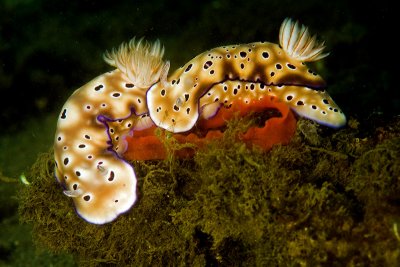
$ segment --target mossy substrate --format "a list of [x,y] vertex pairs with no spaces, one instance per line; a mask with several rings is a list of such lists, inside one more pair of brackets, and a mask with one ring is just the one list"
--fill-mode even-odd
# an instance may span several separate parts
[[[53,174],[54,164],[52,152],[42,154],[27,175],[30,185],[23,185],[18,195],[20,204],[19,210],[21,221],[33,225],[33,237],[36,244],[55,253],[68,253],[73,255],[81,266],[364,266],[399,266],[400,256],[400,118],[394,118],[388,123],[368,122],[375,125],[367,130],[355,120],[351,119],[348,126],[341,130],[332,130],[306,120],[299,120],[296,135],[288,146],[277,145],[270,152],[260,152],[257,148],[249,149],[242,143],[233,138],[242,121],[231,122],[223,139],[198,151],[193,159],[177,159],[171,155],[167,160],[157,161],[133,162],[139,181],[138,190],[139,200],[129,212],[117,218],[114,222],[103,225],[89,224],[75,214],[72,201],[64,195]],[[174,150],[174,142],[165,140],[170,149]]]

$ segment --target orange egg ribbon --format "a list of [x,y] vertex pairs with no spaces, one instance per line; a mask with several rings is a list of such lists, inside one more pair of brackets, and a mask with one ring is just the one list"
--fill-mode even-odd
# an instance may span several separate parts
[[[249,147],[256,146],[264,151],[268,151],[276,144],[288,144],[295,133],[297,121],[293,113],[287,105],[277,100],[272,95],[258,100],[252,100],[248,103],[244,103],[240,100],[232,102],[231,107],[221,107],[215,116],[209,119],[199,119],[192,131],[184,133],[175,133],[171,135],[180,144],[191,143],[195,147],[186,147],[174,152],[177,157],[182,158],[192,157],[197,149],[203,147],[212,140],[217,140],[222,138],[223,132],[220,128],[226,125],[226,122],[232,119],[236,116],[245,116],[251,113],[258,113],[272,110],[276,110],[280,113],[280,117],[271,117],[266,120],[262,127],[256,126],[251,127],[245,132],[238,135],[238,139],[243,142]],[[135,131],[131,137],[127,137],[128,148],[123,157],[128,160],[144,160],[165,159],[167,156],[167,151],[160,138],[156,136],[155,132],[158,127],[154,126],[147,129],[139,131]]]

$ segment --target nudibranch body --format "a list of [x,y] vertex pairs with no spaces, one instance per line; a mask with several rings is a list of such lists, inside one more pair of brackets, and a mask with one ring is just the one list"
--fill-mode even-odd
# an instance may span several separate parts
[[119,50],[115,50],[106,55],[106,61],[119,68],[96,78],[74,92],[64,105],[60,114],[55,137],[54,150],[56,166],[55,172],[58,181],[63,185],[65,194],[73,199],[78,214],[89,222],[99,224],[110,222],[133,205],[136,199],[136,176],[132,167],[119,156],[126,150],[125,137],[131,135],[133,129],[142,129],[153,125],[147,115],[147,108],[145,96],[146,91],[150,85],[158,80],[162,71],[169,66],[161,60],[164,52],[158,41],[153,46],[132,40],[129,44],[122,44]]
[[280,45],[264,42],[218,47],[200,54],[179,69],[166,80],[162,80],[151,87],[147,93],[147,101],[150,117],[156,125],[173,132],[184,132],[190,130],[198,120],[202,110],[207,109],[209,114],[215,114],[221,104],[229,103],[234,99],[238,99],[238,94],[245,101],[254,97],[258,98],[268,95],[274,95],[280,100],[285,102],[298,114],[331,127],[340,127],[345,124],[346,119],[343,113],[331,98],[325,90],[325,82],[319,75],[307,68],[304,62],[318,60],[328,55],[323,53],[324,45],[316,42],[316,38],[309,35],[307,28],[291,21],[290,19],[286,19],[281,26],[280,35]]

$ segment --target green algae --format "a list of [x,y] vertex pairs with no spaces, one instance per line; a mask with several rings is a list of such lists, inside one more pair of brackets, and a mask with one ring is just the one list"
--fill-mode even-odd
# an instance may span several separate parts
[[325,266],[396,266],[400,261],[399,231],[400,217],[399,179],[400,175],[400,119],[394,120],[366,134],[356,120],[350,120],[348,127],[339,131],[325,128],[306,120],[299,120],[297,132],[291,143],[285,146],[277,145],[270,152],[264,153],[256,149],[249,149],[235,138],[239,129],[244,130],[248,125],[248,121],[239,120],[229,123],[223,139],[209,145],[197,152],[194,158],[185,160],[174,158],[172,151],[182,148],[169,137],[165,141],[170,152],[167,160],[159,161],[133,162],[138,178],[138,190],[139,200],[131,210],[111,223],[104,225],[92,225],[79,218],[74,211],[72,201],[64,196],[53,175],[53,158],[51,152],[40,155],[27,177],[31,184],[22,187],[18,195],[21,221],[32,225],[34,241],[40,247],[49,249],[53,253],[71,253],[80,265],[89,266],[151,266],[156,265],[179,266],[289,266]]

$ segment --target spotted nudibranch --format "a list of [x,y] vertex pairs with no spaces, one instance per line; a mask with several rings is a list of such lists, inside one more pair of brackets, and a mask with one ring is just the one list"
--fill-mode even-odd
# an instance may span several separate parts
[[112,221],[120,214],[127,211],[134,203],[136,199],[136,177],[132,166],[123,160],[120,155],[126,150],[125,137],[131,135],[132,131],[153,125],[149,119],[145,96],[147,89],[153,84],[158,81],[162,73],[167,73],[170,64],[162,60],[164,50],[158,41],[151,45],[140,40],[136,43],[134,39],[128,44],[122,44],[119,49],[105,54],[105,60],[117,69],[99,76],[74,92],[67,101],[63,107],[59,117],[54,141],[55,170],[56,178],[64,188],[64,193],[73,199],[77,213],[84,219],[90,223],[101,224]]
[[153,85],[147,93],[147,103],[151,119],[157,126],[176,133],[188,131],[194,126],[202,112],[207,111],[205,116],[211,116],[216,113],[221,106],[236,98],[240,91],[247,90],[246,96],[241,96],[242,100],[249,103],[249,98],[261,98],[266,95],[272,95],[286,103],[299,115],[316,121],[321,124],[336,128],[343,126],[346,122],[346,117],[325,90],[326,84],[320,76],[308,68],[304,63],[318,60],[329,55],[323,52],[325,44],[316,42],[316,37],[310,35],[306,27],[289,19],[285,19],[280,29],[279,37],[280,45],[266,42],[259,42],[247,44],[224,46],[212,49],[197,56],[180,68],[168,78]]

